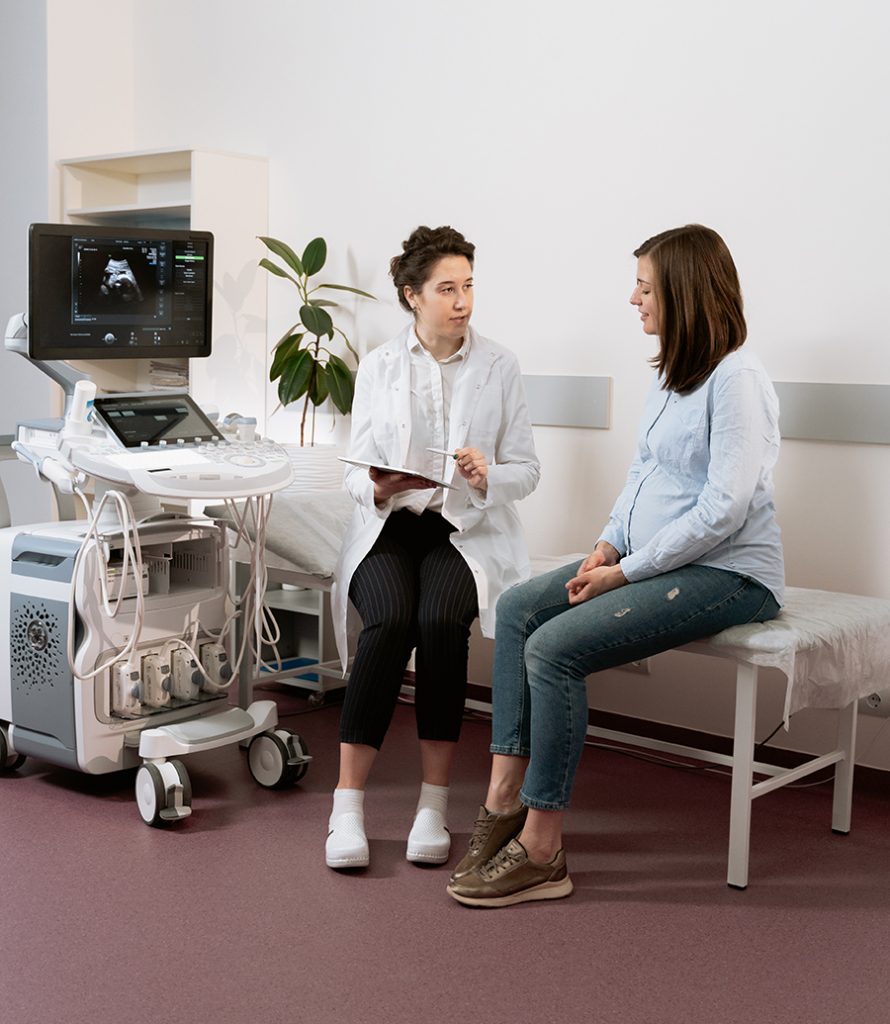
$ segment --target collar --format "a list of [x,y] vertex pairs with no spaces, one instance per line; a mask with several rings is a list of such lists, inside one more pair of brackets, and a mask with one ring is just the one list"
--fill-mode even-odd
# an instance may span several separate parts
[[[468,325],[463,342],[459,349],[450,356],[444,359],[435,361],[442,365],[448,364],[467,358],[470,352],[471,344],[471,333]],[[417,335],[416,330],[412,325],[409,329],[406,341],[409,352],[423,354],[432,359],[436,358],[423,346]]]

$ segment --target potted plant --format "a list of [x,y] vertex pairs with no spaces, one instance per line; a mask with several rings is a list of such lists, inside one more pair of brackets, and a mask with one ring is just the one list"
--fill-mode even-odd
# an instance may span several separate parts
[[358,355],[343,330],[334,324],[331,311],[340,307],[337,302],[316,295],[320,290],[330,289],[348,292],[371,299],[376,297],[357,288],[327,282],[315,284],[309,281],[324,268],[327,255],[327,244],[321,236],[309,242],[300,258],[286,243],[274,238],[259,236],[267,249],[285,263],[283,267],[264,257],[258,264],[273,275],[290,280],[297,290],[300,303],[299,320],[288,329],[275,345],[269,380],[278,380],[278,395],[282,405],[288,405],[303,398],[304,402],[300,425],[300,447],[305,446],[305,433],[310,407],[312,411],[312,426],[309,445],[314,445],[315,411],[328,397],[337,410],[346,415],[351,411],[354,389],[352,372],[344,360],[332,352],[328,346],[338,334],[357,362]]

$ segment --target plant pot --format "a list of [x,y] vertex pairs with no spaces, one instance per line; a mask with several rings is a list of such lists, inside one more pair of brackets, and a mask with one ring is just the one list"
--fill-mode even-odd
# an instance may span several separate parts
[[294,474],[294,481],[279,493],[284,494],[309,491],[328,490],[338,490],[342,488],[344,465],[337,457],[345,453],[343,446],[332,444],[317,444],[313,446],[301,446],[297,444],[282,444],[290,459]]

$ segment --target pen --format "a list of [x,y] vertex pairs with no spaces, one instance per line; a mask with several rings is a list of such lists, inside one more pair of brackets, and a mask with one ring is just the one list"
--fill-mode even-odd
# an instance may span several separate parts
[[457,459],[457,456],[454,452],[436,448],[427,448],[426,450],[429,452],[449,457],[453,459]]

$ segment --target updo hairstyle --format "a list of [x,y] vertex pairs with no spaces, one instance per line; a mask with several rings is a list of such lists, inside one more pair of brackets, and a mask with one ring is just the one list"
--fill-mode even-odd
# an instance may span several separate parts
[[418,226],[402,244],[403,253],[393,257],[390,262],[390,273],[393,279],[400,305],[408,312],[414,312],[404,293],[405,286],[409,287],[415,294],[420,292],[430,277],[434,266],[442,258],[448,256],[464,256],[473,267],[475,247],[458,231],[449,226],[441,226],[433,229],[427,226]]

